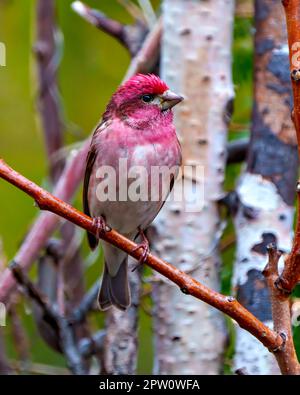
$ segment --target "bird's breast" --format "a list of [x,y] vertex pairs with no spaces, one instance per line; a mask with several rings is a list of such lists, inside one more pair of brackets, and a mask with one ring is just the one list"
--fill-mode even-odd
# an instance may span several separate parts
[[102,138],[97,143],[97,155],[90,179],[89,192],[90,209],[92,216],[105,215],[109,224],[124,234],[128,234],[139,226],[144,227],[148,226],[156,216],[161,207],[162,203],[168,196],[172,179],[177,176],[181,160],[180,147],[175,134],[168,138],[148,139],[143,136],[121,134],[117,136],[112,134],[102,135],[98,136]]

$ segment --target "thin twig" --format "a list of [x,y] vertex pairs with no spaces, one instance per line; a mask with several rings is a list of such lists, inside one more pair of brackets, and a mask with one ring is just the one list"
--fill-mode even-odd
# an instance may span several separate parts
[[80,1],[76,1],[71,4],[72,9],[79,15],[91,24],[119,40],[124,46],[128,48],[128,43],[126,42],[126,38],[125,25],[117,21],[113,20],[109,18],[103,13],[95,9],[91,8],[82,2]]
[[[252,314],[233,298],[223,295],[208,288],[185,273],[168,263],[149,253],[145,263],[150,267],[174,283],[177,284],[183,293],[191,295],[215,307],[237,321],[240,326],[249,332],[258,339],[271,351],[277,350],[282,345],[283,341],[282,337],[263,324]],[[40,209],[50,211],[68,220],[93,234],[98,235],[99,232],[92,218],[87,216],[63,201],[55,197],[51,194],[27,179],[8,166],[3,160],[0,160],[0,177],[25,192],[35,200]],[[137,248],[137,244],[123,236],[113,229],[100,235],[102,239],[122,250],[137,260],[141,258],[143,252]]]

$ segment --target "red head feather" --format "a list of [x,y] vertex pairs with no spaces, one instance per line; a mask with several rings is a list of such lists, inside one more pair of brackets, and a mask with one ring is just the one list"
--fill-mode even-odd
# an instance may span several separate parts
[[163,81],[157,76],[153,74],[136,74],[120,86],[116,92],[114,93],[110,102],[103,117],[104,119],[109,117],[116,111],[120,108],[126,107],[131,108],[134,102],[140,99],[142,95],[149,94],[157,95],[162,94],[169,89],[165,82]]
[[117,94],[123,94],[129,91],[129,92],[141,94],[162,94],[169,89],[165,82],[163,81],[157,76],[153,74],[137,74],[131,78],[127,81],[118,89]]
[[122,85],[121,85],[113,96],[115,100],[116,104],[134,99],[144,94],[162,94],[169,89],[165,82],[163,81],[157,76],[153,74],[137,74],[128,80]]

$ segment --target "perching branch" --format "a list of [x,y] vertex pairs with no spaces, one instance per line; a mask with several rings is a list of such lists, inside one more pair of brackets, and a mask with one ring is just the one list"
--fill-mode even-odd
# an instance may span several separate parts
[[276,282],[278,278],[278,264],[281,254],[273,244],[268,246],[269,261],[265,268],[263,273],[267,281],[270,294],[272,309],[272,314],[274,326],[274,330],[281,335],[284,341],[283,345],[274,353],[282,373],[286,375],[300,375],[300,365],[298,362],[296,353],[293,341],[293,337],[291,325],[291,320],[290,303],[289,298],[282,294],[276,285]]
[[[189,294],[207,303],[228,315],[238,323],[243,328],[248,331],[259,340],[272,352],[276,352],[283,344],[283,340],[281,336],[263,324],[253,315],[232,297],[223,295],[207,287],[172,265],[149,253],[145,263],[178,286],[184,294]],[[93,234],[98,234],[98,230],[93,220],[70,205],[56,197],[27,179],[8,166],[3,160],[0,160],[0,177],[20,189],[33,198],[41,210],[48,210],[68,220]],[[136,248],[137,244],[123,236],[113,229],[100,235],[102,239],[122,250],[137,260],[141,258],[143,252]]]
[[[300,154],[300,84],[299,73],[300,65],[298,51],[299,51],[300,35],[300,0],[283,0],[282,2],[285,11],[288,35],[289,54],[290,62],[290,68],[292,83],[294,102],[294,107],[292,112],[292,116],[295,126],[298,144],[298,151]],[[298,181],[297,190],[297,201],[298,205],[297,212],[297,224],[292,249],[285,262],[285,266],[277,284],[285,293],[291,293],[294,288],[300,279],[300,184]]]

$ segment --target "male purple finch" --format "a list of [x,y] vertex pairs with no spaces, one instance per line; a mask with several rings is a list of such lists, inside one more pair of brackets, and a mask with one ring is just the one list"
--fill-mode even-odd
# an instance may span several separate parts
[[[83,200],[85,213],[93,217],[99,227],[99,232],[106,230],[106,224],[115,229],[131,240],[140,235],[144,241],[137,247],[143,249],[142,260],[146,257],[149,251],[149,246],[144,231],[152,222],[163,205],[172,187],[179,168],[181,164],[181,150],[173,123],[172,107],[184,99],[182,97],[170,91],[167,85],[158,77],[152,74],[148,75],[138,74],[127,81],[114,93],[107,107],[100,124],[95,130],[92,139],[87,161],[84,183]],[[100,309],[105,310],[113,305],[122,310],[126,310],[130,303],[130,292],[127,271],[127,254],[104,241],[102,243],[104,254],[105,264],[102,282],[98,298]],[[128,175],[129,171],[120,170],[120,160],[126,161],[127,170],[139,166],[146,170],[139,177],[139,188],[146,191],[146,199],[131,199],[129,191],[134,180]],[[109,187],[113,185],[116,199],[102,199],[99,195],[98,187],[105,179]],[[171,169],[171,176],[167,177],[162,176],[156,181],[152,181],[151,172],[154,167],[161,169]],[[100,170],[108,166],[114,170],[117,182],[113,182],[113,178],[105,178]],[[98,245],[98,238],[88,232],[89,245],[93,249]],[[120,196],[120,187],[125,182],[126,198]]]

